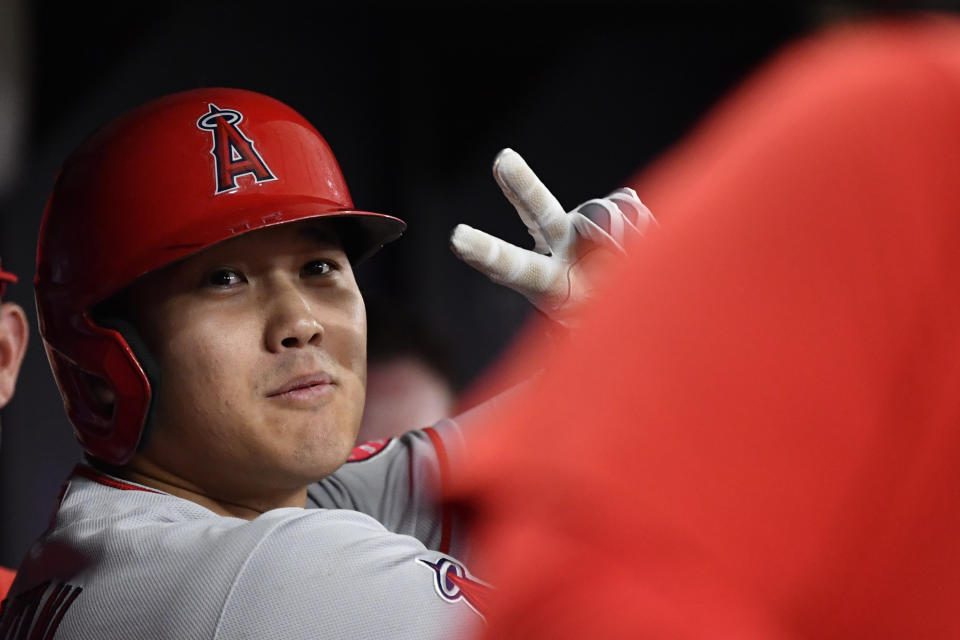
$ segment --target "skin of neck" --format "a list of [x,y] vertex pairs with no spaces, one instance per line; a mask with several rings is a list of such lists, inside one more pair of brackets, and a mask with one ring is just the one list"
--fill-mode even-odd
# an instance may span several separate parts
[[221,516],[233,517],[251,520],[272,509],[288,507],[305,508],[308,487],[304,486],[289,490],[278,490],[239,499],[228,499],[216,496],[186,479],[168,471],[144,455],[138,455],[121,471],[124,479],[158,490],[195,503]]

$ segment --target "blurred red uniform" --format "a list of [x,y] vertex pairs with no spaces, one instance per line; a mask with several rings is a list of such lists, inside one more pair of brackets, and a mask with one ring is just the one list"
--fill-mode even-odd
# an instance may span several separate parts
[[500,587],[488,630],[492,638],[959,638],[960,587],[960,21],[933,17],[908,22],[842,27],[792,47],[727,101],[692,138],[645,176],[636,189],[662,222],[662,230],[638,248],[571,343],[557,354],[523,353],[519,357],[543,357],[551,366],[531,390],[505,412],[495,430],[479,435],[465,481],[456,490],[477,512],[484,574]]
[[0,600],[2,600],[6,595],[16,576],[16,571],[4,567],[0,567]]

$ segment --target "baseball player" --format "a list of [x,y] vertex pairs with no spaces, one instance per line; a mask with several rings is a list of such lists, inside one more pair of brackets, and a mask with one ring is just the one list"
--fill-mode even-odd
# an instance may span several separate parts
[[[4,407],[10,400],[15,390],[16,381],[25,352],[28,338],[28,327],[24,311],[18,304],[11,302],[0,302],[0,403],[0,408]],[[9,569],[0,566],[0,600],[4,597],[12,583],[15,573]],[[6,271],[0,265],[0,301],[2,300],[7,285],[18,281],[13,273]]]
[[[0,637],[117,638],[448,638],[467,633],[480,622],[489,588],[464,565],[463,530],[433,499],[462,453],[462,426],[452,419],[393,440],[353,447],[362,412],[365,378],[365,313],[352,268],[404,230],[398,218],[355,209],[333,154],[321,136],[295,110],[266,96],[232,89],[201,89],[160,98],[108,124],[66,159],[45,211],[39,242],[36,292],[41,334],[70,419],[87,457],[68,480],[50,527],[28,553],[0,616]],[[547,315],[571,326],[577,306],[591,295],[597,267],[652,221],[633,191],[622,190],[566,213],[517,154],[505,149],[494,164],[494,175],[535,238],[535,250],[524,250],[467,227],[456,227],[451,240],[455,253],[496,281],[523,292]]]

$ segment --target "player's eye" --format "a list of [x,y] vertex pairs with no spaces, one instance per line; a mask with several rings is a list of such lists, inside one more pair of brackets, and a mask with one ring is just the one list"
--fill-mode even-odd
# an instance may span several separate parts
[[328,275],[333,272],[339,270],[339,266],[336,262],[326,259],[318,259],[306,263],[301,269],[301,277],[323,276]]
[[213,270],[207,277],[205,285],[216,288],[229,288],[240,284],[246,281],[242,274],[236,270],[225,268]]

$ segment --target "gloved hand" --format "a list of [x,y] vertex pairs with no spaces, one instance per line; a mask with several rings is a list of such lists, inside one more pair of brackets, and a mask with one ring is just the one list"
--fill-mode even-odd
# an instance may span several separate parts
[[631,188],[621,188],[602,198],[589,200],[567,213],[519,155],[510,149],[503,149],[493,164],[493,174],[508,200],[513,204],[535,242],[532,250],[524,249],[463,224],[457,225],[451,234],[451,247],[456,255],[496,283],[504,285],[522,294],[551,319],[567,327],[574,326],[577,310],[592,296],[611,258],[624,254],[632,236],[642,236],[656,221]]

